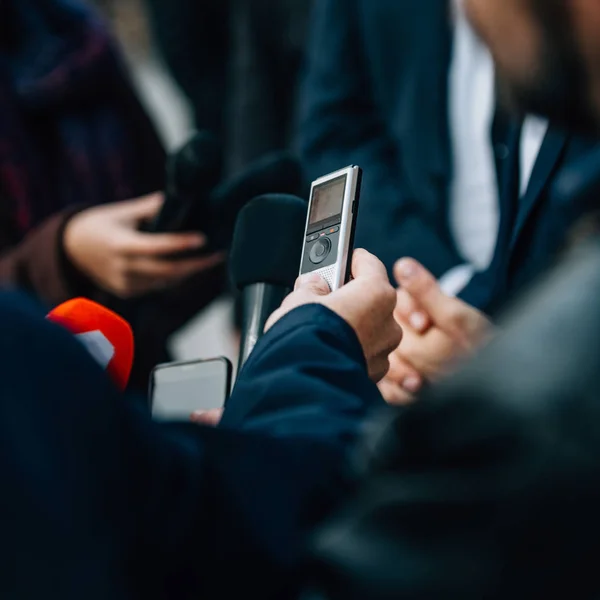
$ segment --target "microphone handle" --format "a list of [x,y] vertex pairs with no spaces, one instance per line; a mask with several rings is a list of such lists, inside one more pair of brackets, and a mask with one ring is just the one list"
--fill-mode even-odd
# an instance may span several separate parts
[[278,309],[291,290],[280,286],[264,283],[256,283],[243,289],[241,298],[243,310],[242,331],[238,372],[239,372],[249,357],[258,341],[262,336],[267,321],[274,311]]

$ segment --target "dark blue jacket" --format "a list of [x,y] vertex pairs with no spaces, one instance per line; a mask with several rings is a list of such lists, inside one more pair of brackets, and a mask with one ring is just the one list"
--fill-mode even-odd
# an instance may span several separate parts
[[572,173],[584,176],[598,177],[597,159],[600,146],[596,140],[569,133],[555,126],[551,126],[543,143],[526,192],[517,202],[518,169],[513,162],[505,165],[503,181],[504,187],[501,191],[501,218],[498,239],[492,263],[486,271],[476,275],[460,295],[462,299],[473,305],[481,308],[493,316],[502,311],[517,297],[537,282],[540,276],[553,266],[565,251],[569,236],[575,225],[595,207],[581,196],[581,185],[565,186],[560,184],[565,175]]
[[[314,178],[352,163],[362,166],[365,172],[356,243],[377,254],[390,270],[396,260],[406,255],[418,259],[437,276],[462,263],[448,227],[449,187],[453,173],[448,117],[448,78],[452,46],[452,30],[447,1],[437,0],[322,0],[315,4],[311,45],[303,89],[298,134],[301,153],[308,176]],[[501,196],[501,234],[491,272],[477,278],[463,296],[477,307],[492,311],[552,261],[572,223],[557,206],[557,200],[550,192],[552,182],[567,163],[587,153],[594,143],[552,128],[545,140],[525,197],[518,201],[518,127],[508,136],[512,152],[504,160],[498,159]]]
[[189,424],[160,425],[114,389],[108,379],[71,335],[44,321],[38,307],[21,295],[0,293],[0,370],[0,476],[3,482],[0,497],[0,598],[94,599],[231,598],[260,590],[260,598],[271,598],[296,582],[299,550],[305,533],[331,510],[352,483],[344,468],[365,416],[384,402],[368,378],[360,345],[349,325],[321,306],[299,308],[276,325],[260,344],[241,375],[220,429],[202,428]]

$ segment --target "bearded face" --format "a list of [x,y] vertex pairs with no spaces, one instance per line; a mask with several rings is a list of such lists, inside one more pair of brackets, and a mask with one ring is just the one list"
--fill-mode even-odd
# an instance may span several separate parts
[[574,129],[588,131],[600,128],[600,107],[596,109],[592,100],[591,83],[586,75],[585,58],[579,50],[569,0],[466,0],[467,11],[476,29],[490,48],[496,62],[500,93],[506,104],[521,113],[536,113],[549,117],[552,121]]

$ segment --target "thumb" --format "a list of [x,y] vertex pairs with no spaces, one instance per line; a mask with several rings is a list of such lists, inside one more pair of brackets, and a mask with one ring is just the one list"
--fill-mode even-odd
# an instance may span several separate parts
[[436,279],[428,270],[415,260],[407,258],[398,261],[394,267],[394,276],[399,287],[409,293],[413,299],[427,311],[434,320],[442,299],[451,299],[443,293]]
[[322,277],[317,273],[309,273],[298,278],[296,282],[294,291],[312,295],[323,296],[328,295],[331,291],[328,284],[323,277]]
[[352,275],[354,279],[365,278],[370,277],[379,279],[388,282],[388,277],[386,269],[382,262],[374,255],[363,249],[356,249],[353,254],[352,261]]
[[219,423],[223,415],[223,409],[212,409],[214,410],[198,411],[192,413],[190,419],[194,424],[216,427]]
[[118,206],[121,217],[129,221],[134,222],[142,221],[151,219],[156,216],[162,207],[164,202],[164,195],[159,192],[136,199],[122,202]]
[[265,327],[265,333],[287,313],[303,305],[310,304],[319,303],[317,298],[328,296],[330,292],[329,284],[317,273],[309,273],[298,278],[296,282],[294,292],[288,296],[283,302],[281,308],[271,315]]
[[394,276],[401,289],[407,292],[414,301],[440,329],[458,340],[462,339],[467,332],[464,327],[469,324],[464,322],[461,308],[463,303],[458,299],[447,296],[442,290],[437,280],[428,270],[415,260],[406,258],[397,262],[394,268]]

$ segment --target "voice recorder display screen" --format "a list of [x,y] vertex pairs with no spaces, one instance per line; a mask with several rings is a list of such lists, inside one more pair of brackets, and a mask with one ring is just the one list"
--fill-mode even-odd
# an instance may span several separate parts
[[343,205],[344,196],[346,185],[346,175],[318,186],[314,188],[309,223],[311,225],[325,221],[341,214]]

